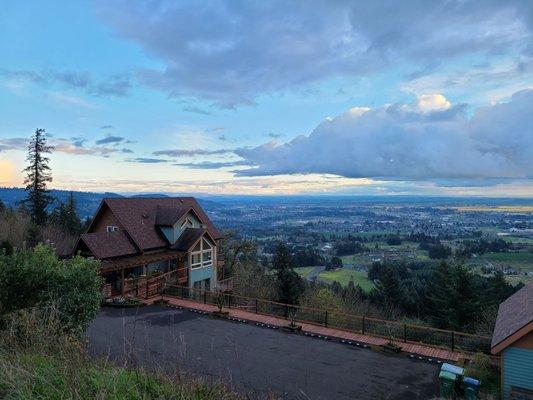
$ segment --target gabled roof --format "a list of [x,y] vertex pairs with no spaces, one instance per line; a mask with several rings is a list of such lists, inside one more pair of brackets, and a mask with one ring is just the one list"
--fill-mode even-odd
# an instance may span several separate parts
[[132,255],[139,253],[124,231],[117,231],[115,232],[103,232],[85,233],[80,236],[80,241],[83,242],[95,257],[101,259]]
[[175,243],[171,247],[171,249],[182,251],[187,251],[208,231],[203,228],[186,228]]
[[158,204],[156,214],[155,225],[160,226],[172,226],[181,218],[189,212],[193,208],[189,207],[181,207],[159,206]]
[[[161,209],[159,217],[162,223],[173,219],[185,209],[192,209],[204,225],[211,236],[216,239],[221,236],[196,200],[191,197],[175,197],[173,198],[106,198],[102,201],[107,205],[131,237],[135,244],[143,251],[168,246],[168,242],[159,231],[156,224],[156,220],[158,215],[158,209]],[[179,210],[172,214],[167,210],[174,207]]]
[[531,282],[500,304],[491,344],[491,352],[494,354],[498,353],[525,335],[533,330],[533,282]]

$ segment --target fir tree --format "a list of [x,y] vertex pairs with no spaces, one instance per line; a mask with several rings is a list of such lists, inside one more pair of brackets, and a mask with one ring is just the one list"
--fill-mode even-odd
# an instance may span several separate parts
[[281,303],[292,304],[296,304],[300,296],[304,290],[304,283],[300,277],[292,268],[292,257],[288,249],[284,244],[280,243],[277,248],[274,257],[273,265],[277,270],[276,279],[277,277],[278,299]]
[[452,301],[453,289],[453,285],[452,272],[450,267],[447,263],[443,261],[433,270],[426,289],[426,310],[427,314],[435,323],[438,327],[448,327],[453,319]]
[[44,155],[51,153],[52,147],[47,144],[46,137],[44,129],[37,129],[29,143],[28,150],[27,160],[29,164],[24,170],[26,177],[24,181],[26,185],[26,198],[24,201],[33,222],[38,225],[45,225],[47,217],[47,207],[52,200],[46,187],[47,183],[52,181],[51,170],[48,164],[49,158]]

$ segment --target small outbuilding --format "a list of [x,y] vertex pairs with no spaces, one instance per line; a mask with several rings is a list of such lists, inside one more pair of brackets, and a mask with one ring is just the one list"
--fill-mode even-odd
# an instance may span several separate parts
[[501,355],[501,372],[502,396],[503,400],[533,399],[533,281],[500,304],[491,345],[491,354]]

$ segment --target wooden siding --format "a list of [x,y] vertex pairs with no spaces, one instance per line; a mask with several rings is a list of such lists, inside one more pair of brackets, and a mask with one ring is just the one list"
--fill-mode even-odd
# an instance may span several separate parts
[[504,367],[502,372],[503,376],[503,400],[509,400],[510,398],[511,386],[533,390],[533,350],[520,348],[512,346],[503,351],[503,363]]
[[119,230],[123,230],[123,226],[118,222],[117,218],[113,215],[112,211],[108,207],[104,205],[100,210],[99,214],[96,217],[95,223],[94,223],[89,232],[89,233],[96,232],[107,232],[107,226],[118,226]]

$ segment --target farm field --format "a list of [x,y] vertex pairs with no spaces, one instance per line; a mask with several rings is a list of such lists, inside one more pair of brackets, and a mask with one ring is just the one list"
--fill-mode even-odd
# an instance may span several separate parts
[[314,270],[317,267],[310,266],[308,267],[298,267],[294,268],[294,271],[299,274],[302,278],[306,279],[310,272]]
[[318,278],[319,280],[329,284],[335,281],[339,282],[343,286],[347,286],[352,279],[354,284],[360,286],[365,292],[369,292],[373,289],[375,285],[368,277],[366,272],[353,270],[351,269],[341,268],[343,269],[339,269],[331,271],[324,271],[319,274]]

